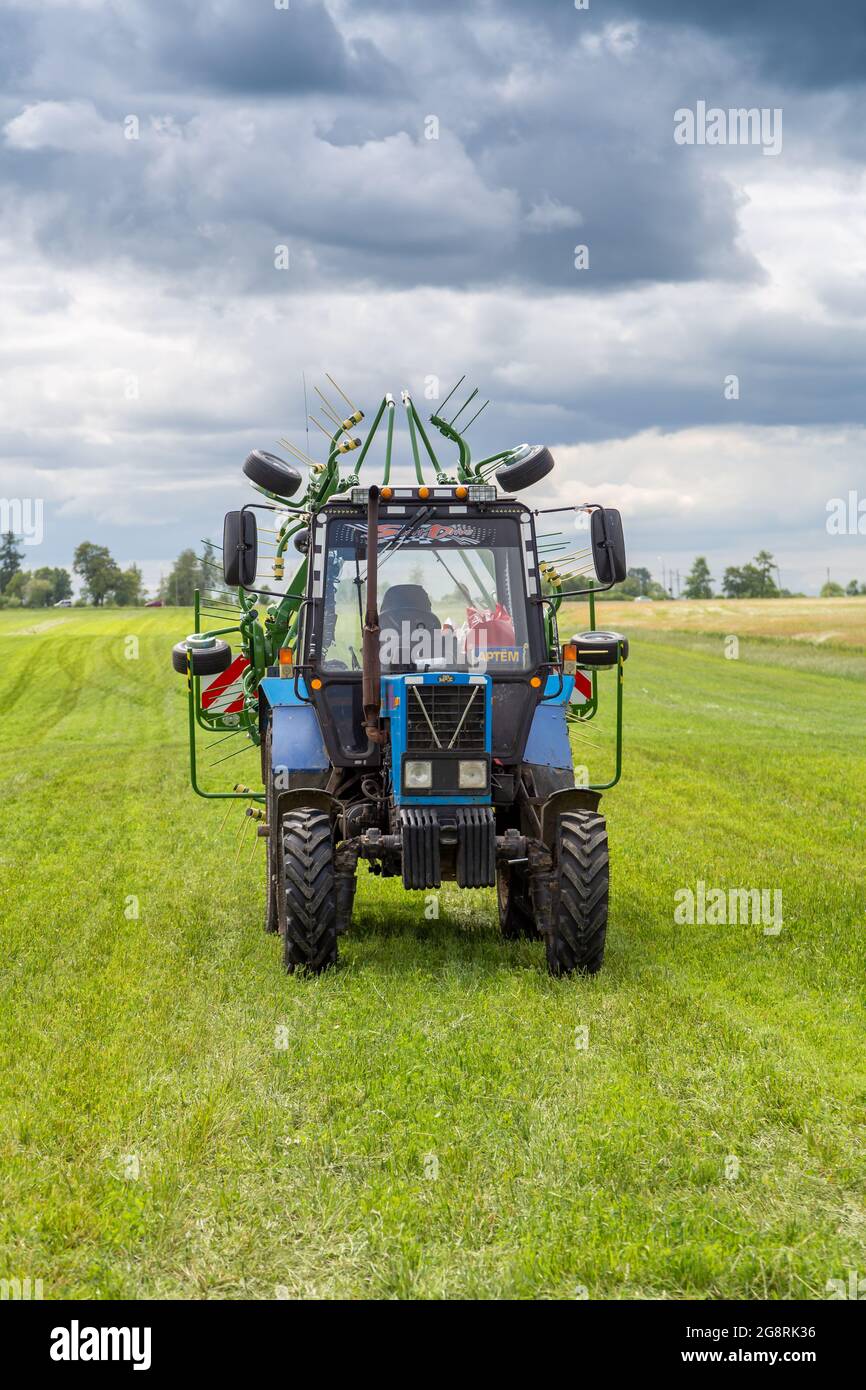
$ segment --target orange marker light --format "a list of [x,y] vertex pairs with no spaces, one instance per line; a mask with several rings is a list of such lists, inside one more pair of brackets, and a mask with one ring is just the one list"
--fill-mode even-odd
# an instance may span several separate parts
[[393,495],[393,489],[389,486],[383,486],[380,491],[380,496],[384,499],[390,499]]
[[322,687],[322,683],[321,679],[317,678],[312,678],[311,685],[312,689],[319,691]]
[[565,674],[571,675],[575,674],[577,658],[577,645],[573,643],[566,643],[562,649],[563,669]]
[[459,486],[455,488],[455,496],[459,499],[464,500],[468,495],[468,488],[465,486]]
[[533,676],[530,681],[530,686],[536,689],[540,687],[542,683],[541,678],[537,676]]
[[279,649],[278,658],[280,666],[281,665],[293,666],[293,653],[291,648],[284,647]]
[[430,493],[429,487],[423,486],[418,488],[418,496],[423,499],[429,498]]

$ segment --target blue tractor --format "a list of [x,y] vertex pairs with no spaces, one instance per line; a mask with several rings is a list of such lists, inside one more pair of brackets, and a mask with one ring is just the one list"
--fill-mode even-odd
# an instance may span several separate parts
[[[547,448],[523,445],[472,465],[464,435],[439,412],[431,421],[459,450],[453,473],[440,464],[410,397],[404,392],[418,485],[390,485],[394,398],[385,396],[354,472],[340,478],[340,455],[362,445],[352,435],[362,411],[337,419],[327,463],[318,465],[296,450],[296,460],[314,468],[302,503],[289,502],[302,483],[295,464],[258,450],[248,457],[244,472],[269,502],[248,505],[224,519],[223,579],[238,592],[237,610],[223,627],[195,633],[174,648],[174,666],[187,673],[192,781],[199,795],[243,798],[267,846],[267,929],[282,935],[285,968],[317,973],[336,964],[339,938],[351,927],[358,861],[382,877],[400,876],[405,889],[430,891],[451,880],[462,888],[495,888],[502,936],[542,938],[551,974],[596,973],[602,964],[608,915],[609,857],[600,793],[620,779],[622,738],[622,682],[627,640],[595,627],[595,595],[625,578],[626,562],[619,512],[589,502],[537,512],[513,495],[545,477],[555,465]],[[614,775],[602,784],[575,774],[568,727],[596,716],[602,669],[615,671],[616,742]],[[260,745],[262,785],[218,793],[200,787],[196,767],[196,728]],[[256,511],[275,513],[273,575],[282,581],[288,545],[303,558],[288,588],[262,587]],[[358,484],[359,466],[383,417],[388,422],[384,478],[376,487]],[[579,597],[589,602],[590,627],[561,643],[556,617],[562,601]],[[220,599],[196,597],[197,630],[205,613],[228,614],[224,592]],[[436,483],[424,481],[419,439],[434,463]],[[555,517],[560,530],[538,536],[538,517]],[[240,634],[238,653],[224,639]],[[586,572],[578,590],[566,585]]]

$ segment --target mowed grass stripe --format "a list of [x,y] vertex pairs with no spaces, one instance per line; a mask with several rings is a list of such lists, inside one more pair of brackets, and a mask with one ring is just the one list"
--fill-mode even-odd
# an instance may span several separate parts
[[[170,670],[170,644],[193,627],[190,613],[69,612],[54,629],[7,637],[29,624],[20,613],[0,613],[0,697],[15,704],[0,736],[5,968],[2,981],[2,1274],[43,1278],[47,1297],[255,1296],[572,1297],[584,1286],[592,1297],[824,1296],[826,1281],[863,1265],[866,1086],[863,1040],[864,943],[862,689],[844,675],[726,660],[659,635],[635,643],[627,674],[625,781],[604,799],[612,842],[612,916],[607,966],[594,982],[551,982],[540,945],[498,941],[493,894],[442,889],[438,921],[425,918],[425,896],[363,874],[340,970],[317,982],[289,979],[280,972],[277,942],[263,934],[262,850],[248,839],[234,868],[238,810],[220,836],[224,806],[201,802],[187,789],[184,682]],[[676,926],[672,894],[701,878],[709,885],[782,887],[785,924],[777,939],[754,927]],[[256,774],[253,752],[212,773],[218,786]],[[124,657],[125,636],[139,635],[139,660]],[[128,895],[139,898],[139,920],[123,917]],[[576,741],[579,762],[605,754]]]

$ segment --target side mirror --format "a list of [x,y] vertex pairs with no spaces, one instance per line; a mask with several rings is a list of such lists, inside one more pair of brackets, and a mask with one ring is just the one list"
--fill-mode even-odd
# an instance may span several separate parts
[[591,513],[590,531],[593,560],[598,582],[606,585],[622,582],[627,576],[627,566],[624,537],[620,512],[612,508],[598,508]]
[[223,569],[225,583],[230,586],[248,588],[254,586],[258,567],[257,542],[257,525],[255,515],[250,511],[230,511],[225,515],[223,537]]

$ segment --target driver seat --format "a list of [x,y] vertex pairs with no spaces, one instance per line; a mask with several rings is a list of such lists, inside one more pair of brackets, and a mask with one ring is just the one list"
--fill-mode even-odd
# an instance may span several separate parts
[[431,640],[430,649],[432,654],[432,641],[434,634],[441,630],[441,623],[432,610],[429,596],[422,586],[411,584],[395,584],[388,589],[383,597],[379,617],[380,630],[383,636],[387,632],[396,632],[400,640],[401,664],[409,664],[411,660],[411,647],[419,630],[429,633]]

